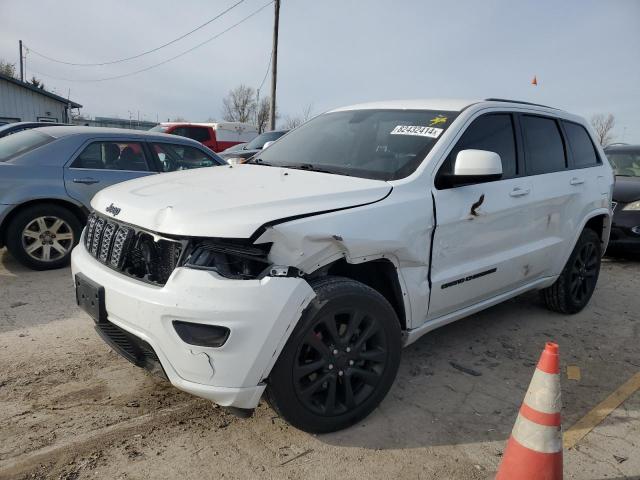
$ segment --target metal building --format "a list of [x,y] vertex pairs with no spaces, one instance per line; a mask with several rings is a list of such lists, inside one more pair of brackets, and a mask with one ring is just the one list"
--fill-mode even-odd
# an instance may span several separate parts
[[69,123],[71,109],[78,109],[83,106],[52,93],[11,77],[0,74],[0,124],[24,121],[60,122]]

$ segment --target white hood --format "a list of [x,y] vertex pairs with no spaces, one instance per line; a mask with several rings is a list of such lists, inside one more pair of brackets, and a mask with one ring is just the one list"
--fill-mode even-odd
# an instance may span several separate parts
[[125,182],[106,188],[95,195],[91,203],[95,210],[107,216],[114,217],[113,212],[118,212],[115,219],[159,233],[190,236],[233,238],[248,238],[263,224],[283,218],[348,207],[374,202],[383,198],[389,193],[392,187],[384,181],[373,180],[307,171],[254,165],[212,167],[150,176]]

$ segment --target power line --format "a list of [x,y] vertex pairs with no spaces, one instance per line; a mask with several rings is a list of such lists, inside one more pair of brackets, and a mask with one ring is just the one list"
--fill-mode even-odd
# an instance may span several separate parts
[[246,0],[239,0],[239,1],[219,14],[202,24],[188,32],[170,41],[150,50],[128,57],[116,60],[98,63],[75,63],[56,59],[41,53],[29,46],[29,51],[37,55],[38,56],[53,62],[67,65],[85,67],[110,65],[136,59],[159,50],[175,43],[181,40],[206,26],[224,15],[245,1]]
[[264,84],[269,73],[271,64],[273,57],[273,50],[270,55],[268,65],[265,74],[261,83],[257,90],[258,92],[263,89],[262,88]]
[[53,76],[32,70],[35,73],[39,75],[62,81],[77,82],[85,83],[88,82],[98,82],[118,79],[138,74],[152,69],[170,62],[193,51],[202,46],[214,40],[253,17],[273,3],[274,0],[270,0],[269,2],[242,19],[221,32],[189,49],[164,61],[154,64],[145,68],[124,74],[97,79],[87,79],[79,80]]

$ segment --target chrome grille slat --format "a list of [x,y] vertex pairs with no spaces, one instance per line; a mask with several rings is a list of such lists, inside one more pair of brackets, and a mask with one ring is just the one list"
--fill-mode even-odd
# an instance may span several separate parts
[[108,222],[104,228],[102,239],[99,252],[99,259],[102,263],[106,263],[108,259],[114,234],[117,227],[115,223]]
[[95,223],[97,219],[96,215],[95,214],[91,214],[88,218],[86,231],[85,236],[85,247],[89,250],[90,250],[91,242],[93,234],[95,227]]
[[101,239],[103,229],[106,222],[103,218],[98,218],[95,225],[92,237],[90,253],[95,257],[97,257],[98,249]]
[[109,262],[111,267],[118,269],[120,269],[124,260],[123,252],[130,241],[133,234],[133,230],[127,227],[121,226],[118,229],[114,239],[110,260]]

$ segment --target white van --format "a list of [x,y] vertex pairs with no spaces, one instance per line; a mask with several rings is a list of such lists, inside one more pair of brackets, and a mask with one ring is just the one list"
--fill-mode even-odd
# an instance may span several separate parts
[[610,229],[613,173],[588,124],[581,118],[551,107],[491,98],[484,101],[432,100],[380,102],[340,108],[321,115],[287,134],[247,164],[173,173],[131,181],[102,190],[92,200],[93,213],[71,260],[78,302],[94,319],[97,330],[110,345],[134,363],[164,375],[174,386],[222,405],[251,411],[264,395],[279,414],[296,427],[315,433],[345,428],[369,414],[385,396],[396,377],[401,349],[431,330],[530,290],[538,289],[550,310],[572,314],[584,308],[593,293]]

